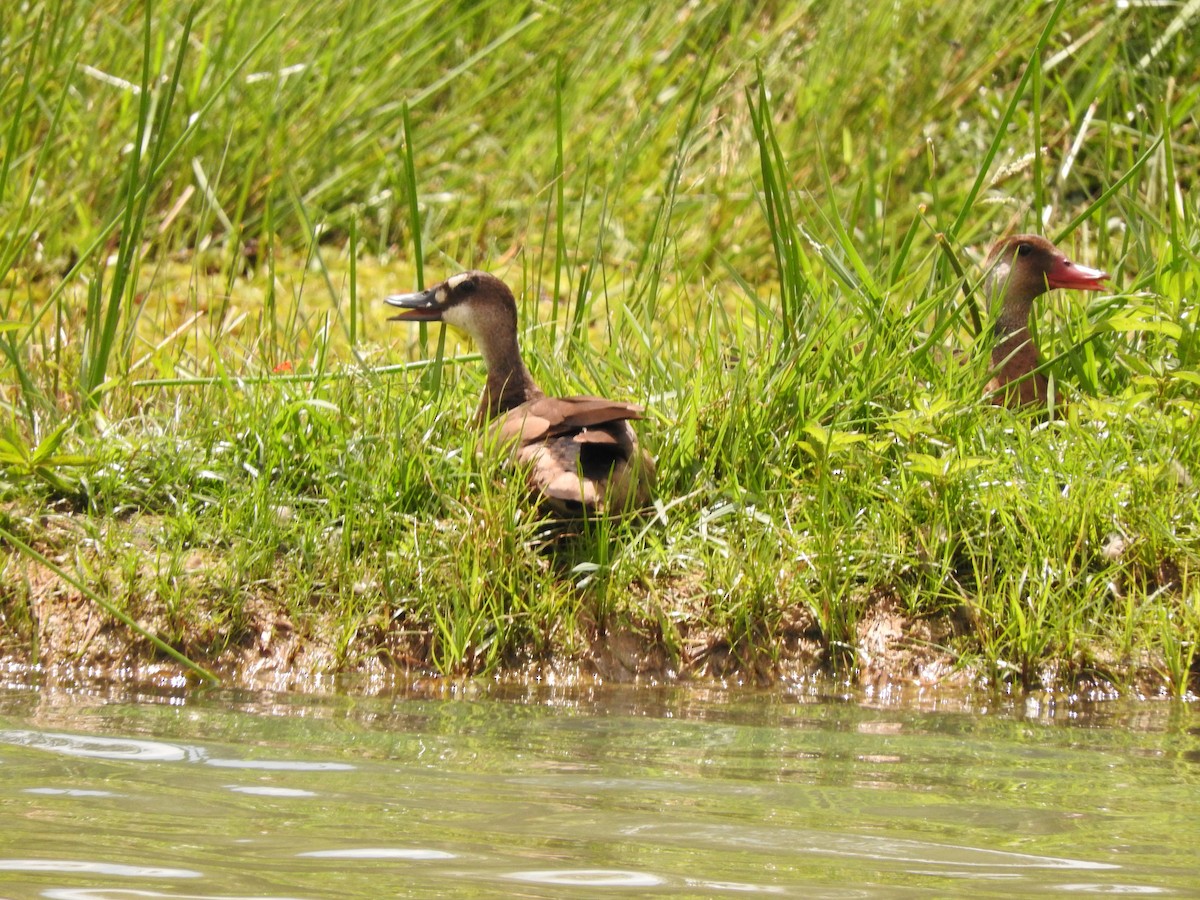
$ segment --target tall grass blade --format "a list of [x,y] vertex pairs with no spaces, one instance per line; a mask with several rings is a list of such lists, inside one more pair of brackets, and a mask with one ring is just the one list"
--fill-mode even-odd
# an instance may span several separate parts
[[767,229],[775,258],[780,290],[781,314],[781,354],[786,355],[796,342],[800,327],[799,318],[806,298],[811,292],[799,245],[800,233],[793,205],[786,162],[775,134],[765,81],[760,68],[757,100],[747,89],[747,100],[756,141],[763,186],[759,199],[767,221]]
[[1102,206],[1135,177],[1153,156],[1164,141],[1165,135],[1160,133],[1124,173],[1057,232],[1053,240],[1058,242],[1063,240],[1077,229],[1082,223],[1092,216],[1096,209]]
[[[58,300],[79,272],[92,261],[124,219],[126,208],[152,191],[159,183],[167,167],[203,126],[208,113],[259,50],[278,29],[285,19],[281,15],[269,25],[246,52],[237,60],[205,100],[189,117],[187,125],[177,139],[157,159],[157,163],[138,184],[135,195],[127,200],[121,210],[109,220],[79,252],[76,259],[60,282],[53,288],[45,302],[40,305],[31,318],[29,330],[22,336],[22,343],[28,340],[46,313],[57,304]],[[188,22],[193,21],[196,10],[194,5],[189,12]],[[180,53],[186,48],[181,44]]]
[[1007,135],[1008,126],[1011,121],[1031,79],[1040,68],[1033,61],[1042,54],[1066,5],[1066,0],[1057,0],[1049,13],[1046,23],[1029,56],[1023,73],[996,128],[992,141],[980,163],[974,183],[960,206],[959,213],[946,232],[948,238],[954,240],[972,214],[975,201],[987,178],[993,161]]

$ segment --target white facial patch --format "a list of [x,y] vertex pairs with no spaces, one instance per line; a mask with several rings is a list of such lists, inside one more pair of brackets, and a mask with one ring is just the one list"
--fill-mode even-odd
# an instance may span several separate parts
[[1011,264],[1007,259],[996,264],[992,269],[990,275],[990,280],[991,290],[1004,290],[1008,283],[1012,270]]
[[440,306],[445,302],[447,295],[445,288],[439,288],[435,293],[435,303]]
[[469,333],[471,333],[471,325],[472,317],[467,303],[459,303],[444,310],[442,314],[442,320],[446,323]]
[[452,289],[456,288],[470,277],[469,273],[458,273],[448,278],[445,283]]

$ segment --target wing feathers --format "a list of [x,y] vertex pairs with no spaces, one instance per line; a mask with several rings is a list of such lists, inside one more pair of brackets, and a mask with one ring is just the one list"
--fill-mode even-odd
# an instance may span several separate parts
[[575,517],[585,510],[592,512],[623,511],[631,502],[641,506],[648,503],[654,467],[649,455],[640,449],[629,420],[643,418],[642,406],[594,397],[544,398],[533,399],[509,411],[493,425],[494,434],[500,442],[512,442],[514,459],[526,468],[529,485],[558,513]]

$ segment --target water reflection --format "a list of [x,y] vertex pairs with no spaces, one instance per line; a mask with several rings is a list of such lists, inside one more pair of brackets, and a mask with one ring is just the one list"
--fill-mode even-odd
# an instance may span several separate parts
[[[803,896],[1024,896],[1059,893],[1187,893],[1200,879],[1200,792],[1194,710],[1163,705],[1153,714],[1110,708],[1090,720],[1030,719],[1026,703],[989,715],[914,710],[789,694],[642,692],[496,690],[490,699],[478,686],[463,698],[259,695],[227,691],[125,703],[117,696],[48,698],[38,691],[0,692],[0,798],[7,826],[0,830],[0,874],[20,879],[25,895],[74,900],[290,898],[643,895],[693,897],[747,894]],[[1123,726],[1133,719],[1152,726],[1141,731]],[[183,877],[195,893],[176,892]]]

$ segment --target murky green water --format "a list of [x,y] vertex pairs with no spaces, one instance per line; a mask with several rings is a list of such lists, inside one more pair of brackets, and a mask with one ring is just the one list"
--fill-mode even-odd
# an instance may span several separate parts
[[138,696],[11,685],[0,690],[0,896],[93,900],[164,898],[597,897],[897,897],[1111,894],[1200,895],[1200,716],[1193,706],[1098,704],[1087,715],[1031,704],[994,712],[912,711],[781,692],[717,694],[683,690],[495,690],[476,700],[151,691]]

